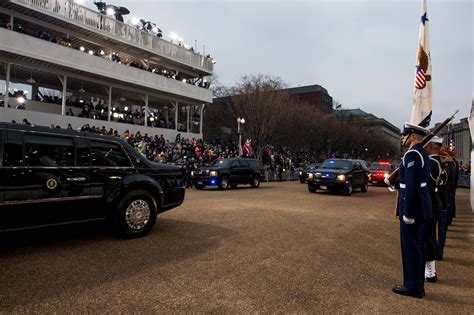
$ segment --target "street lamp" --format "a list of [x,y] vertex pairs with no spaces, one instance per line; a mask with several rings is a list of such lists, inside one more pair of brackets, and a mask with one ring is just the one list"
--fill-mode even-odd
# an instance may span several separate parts
[[241,155],[242,149],[241,139],[242,133],[241,124],[245,124],[245,119],[240,117],[238,117],[237,120],[238,126],[239,142],[239,156]]

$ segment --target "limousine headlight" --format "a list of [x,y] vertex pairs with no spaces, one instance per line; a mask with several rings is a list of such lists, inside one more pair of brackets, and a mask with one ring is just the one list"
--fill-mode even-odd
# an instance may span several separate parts
[[313,173],[308,173],[308,179],[312,179],[313,177]]
[[345,181],[346,177],[344,174],[340,174],[342,175],[338,175],[337,178],[338,181]]
[[318,172],[314,174],[315,178],[320,178],[321,177],[321,173]]
[[218,174],[218,172],[216,171],[210,171],[209,174],[209,176],[216,177]]

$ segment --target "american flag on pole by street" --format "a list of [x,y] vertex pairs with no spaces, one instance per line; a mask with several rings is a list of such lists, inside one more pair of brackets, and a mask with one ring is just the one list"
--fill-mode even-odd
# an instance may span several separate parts
[[430,46],[429,33],[429,21],[427,13],[427,9],[426,0],[422,0],[421,5],[421,17],[418,42],[416,66],[416,72],[414,86],[413,104],[410,123],[425,127],[429,126],[432,112],[432,75]]
[[451,130],[449,138],[448,149],[449,151],[454,152],[455,150],[455,135],[454,126]]
[[249,139],[247,139],[244,146],[247,152],[248,157],[249,156],[253,156],[253,151],[251,145],[251,140]]

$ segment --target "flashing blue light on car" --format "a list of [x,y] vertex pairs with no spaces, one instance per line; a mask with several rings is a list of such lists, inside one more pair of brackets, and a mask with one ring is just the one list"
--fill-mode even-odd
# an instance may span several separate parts
[[336,162],[334,160],[330,160],[329,162],[330,164],[334,164]]
[[211,180],[211,184],[215,184],[216,183],[215,180]]

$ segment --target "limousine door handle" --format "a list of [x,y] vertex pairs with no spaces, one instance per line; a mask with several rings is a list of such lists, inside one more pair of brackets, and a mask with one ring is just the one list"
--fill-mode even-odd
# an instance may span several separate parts
[[68,177],[67,180],[69,182],[81,182],[86,181],[86,178],[84,177]]

